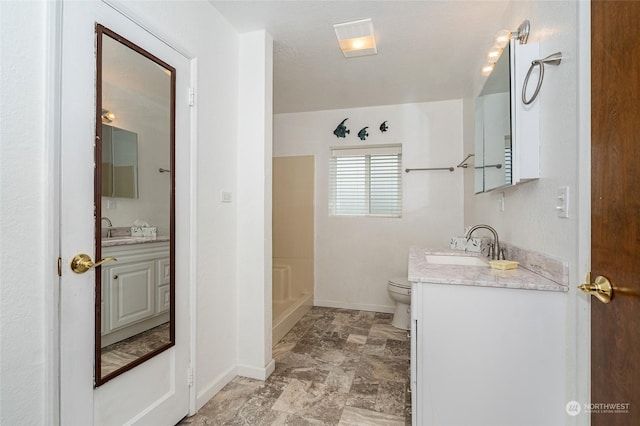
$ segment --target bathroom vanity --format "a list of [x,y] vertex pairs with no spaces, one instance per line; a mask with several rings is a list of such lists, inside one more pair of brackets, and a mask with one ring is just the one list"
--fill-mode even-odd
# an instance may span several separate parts
[[170,295],[170,252],[168,238],[159,237],[155,240],[129,237],[120,239],[103,239],[102,255],[116,257],[117,261],[102,265],[101,324],[101,346],[103,347],[135,335],[169,321]]
[[505,271],[491,269],[486,260],[459,252],[411,248],[409,262],[409,279],[412,283],[411,376],[413,425],[471,425],[475,426],[565,424],[565,404],[566,286],[521,267]]

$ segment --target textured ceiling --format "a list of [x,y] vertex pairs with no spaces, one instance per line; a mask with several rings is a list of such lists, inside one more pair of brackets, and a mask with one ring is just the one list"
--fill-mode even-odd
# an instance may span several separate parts
[[[508,1],[459,1],[455,0],[381,1],[210,1],[239,32],[266,29],[274,38],[274,113],[296,112],[454,99],[475,95],[475,85],[481,78],[480,69],[493,42],[493,36],[499,29]],[[346,59],[340,52],[332,25],[364,18],[372,18],[379,54]]]

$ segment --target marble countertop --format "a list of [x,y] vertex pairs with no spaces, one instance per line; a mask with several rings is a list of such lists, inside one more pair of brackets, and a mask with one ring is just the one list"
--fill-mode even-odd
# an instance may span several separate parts
[[408,280],[417,283],[426,283],[475,286],[519,289],[564,292],[568,291],[568,286],[560,284],[531,271],[521,266],[511,270],[501,270],[493,269],[488,266],[470,266],[448,265],[429,263],[426,259],[427,254],[453,255],[460,256],[474,256],[474,254],[446,249],[435,249],[420,247],[411,247],[409,254],[408,269]]

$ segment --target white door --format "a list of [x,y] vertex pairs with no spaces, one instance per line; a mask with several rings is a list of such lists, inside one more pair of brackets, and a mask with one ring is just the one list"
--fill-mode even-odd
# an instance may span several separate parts
[[[190,172],[190,140],[188,94],[190,78],[190,61],[102,1],[64,1],[62,19],[62,54],[61,109],[60,254],[62,261],[60,300],[60,425],[114,425],[131,424],[172,425],[188,414],[190,397],[188,375],[190,365],[189,300],[192,276],[189,269],[191,231]],[[96,58],[96,23],[104,25],[172,66],[176,69],[176,169],[183,172],[176,173],[175,272],[175,346],[94,389],[94,269],[82,274],[74,274],[69,267],[72,258],[78,253],[94,254],[94,161]]]

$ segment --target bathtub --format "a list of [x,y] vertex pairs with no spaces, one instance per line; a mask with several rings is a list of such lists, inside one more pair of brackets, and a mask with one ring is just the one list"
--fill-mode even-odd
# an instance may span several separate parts
[[291,329],[313,306],[313,261],[306,259],[290,259],[274,258],[272,269],[272,300],[273,304],[272,319],[272,341],[275,346]]

